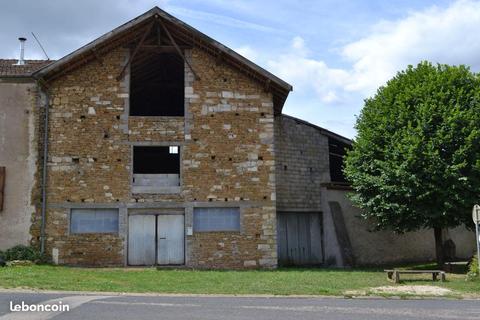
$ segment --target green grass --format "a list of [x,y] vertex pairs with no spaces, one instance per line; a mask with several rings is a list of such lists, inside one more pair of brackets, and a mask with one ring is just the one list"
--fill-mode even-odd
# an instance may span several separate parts
[[[157,293],[212,294],[262,294],[285,295],[344,295],[345,291],[356,290],[367,290],[372,287],[391,285],[382,269],[360,269],[348,270],[326,269],[281,269],[269,271],[213,271],[157,269],[153,268],[126,269],[118,268],[103,268],[99,269],[41,265],[0,268],[0,287],[7,288],[28,288],[56,290]],[[465,282],[465,275],[448,274],[446,283],[435,282],[436,285],[469,294],[480,294],[480,281],[470,282]],[[433,284],[424,276],[422,281],[417,277],[409,281],[405,281],[404,284]]]

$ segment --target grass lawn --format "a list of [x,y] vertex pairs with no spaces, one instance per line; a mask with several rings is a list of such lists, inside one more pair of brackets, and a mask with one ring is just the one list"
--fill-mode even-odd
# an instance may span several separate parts
[[[382,269],[357,269],[349,270],[327,269],[281,269],[269,271],[228,271],[166,270],[158,270],[154,268],[125,269],[119,268],[103,268],[99,269],[41,265],[0,268],[0,287],[7,288],[28,288],[56,290],[124,292],[153,293],[233,294],[309,295],[344,295],[345,291],[356,290],[367,290],[372,287],[395,285],[388,281]],[[471,294],[480,295],[480,281],[465,282],[465,275],[447,274],[447,282],[443,283],[421,280],[417,277],[408,281],[404,281],[401,285],[435,285],[451,289],[463,294]],[[428,279],[427,275],[422,279]]]

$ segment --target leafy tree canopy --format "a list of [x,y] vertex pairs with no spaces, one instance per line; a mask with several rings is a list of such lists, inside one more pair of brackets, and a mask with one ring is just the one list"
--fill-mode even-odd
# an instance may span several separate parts
[[356,123],[357,135],[352,149],[347,156],[344,170],[356,193],[352,194],[352,201],[362,209],[364,218],[372,218],[377,229],[392,229],[398,232],[414,231],[423,228],[440,228],[455,227],[462,224],[471,225],[471,207],[480,199],[480,77],[464,66],[433,65],[423,61],[415,67],[410,66],[404,71],[400,72],[384,86],[379,88],[373,97],[365,100],[365,105]]

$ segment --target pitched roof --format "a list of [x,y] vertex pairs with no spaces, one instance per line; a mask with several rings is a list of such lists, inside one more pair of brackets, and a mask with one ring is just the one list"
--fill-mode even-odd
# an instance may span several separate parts
[[288,94],[292,90],[292,86],[234,51],[183,22],[157,7],[154,8],[122,25],[49,65],[33,73],[47,80],[68,71],[96,58],[109,50],[141,36],[144,32],[145,27],[156,19],[161,19],[169,28],[172,35],[184,42],[204,50],[234,67],[263,84],[266,89],[270,90],[273,94],[273,100],[276,113],[280,113]]
[[0,59],[0,77],[29,77],[32,73],[49,64],[53,62],[52,60],[25,60],[25,65],[16,65],[17,61],[16,59]]
[[309,126],[317,130],[322,134],[326,136],[340,141],[346,144],[351,145],[352,145],[353,141],[354,140],[345,137],[341,135],[316,125],[304,120],[285,114],[282,114],[281,117],[288,119],[290,119],[296,122],[304,125]]

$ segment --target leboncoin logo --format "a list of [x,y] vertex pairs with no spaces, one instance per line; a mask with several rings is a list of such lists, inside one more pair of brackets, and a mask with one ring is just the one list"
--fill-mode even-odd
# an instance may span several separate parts
[[58,303],[54,304],[27,304],[23,301],[19,304],[14,304],[11,300],[10,303],[10,311],[13,312],[68,312],[70,308],[69,309],[69,305],[65,304],[63,304],[60,300]]

